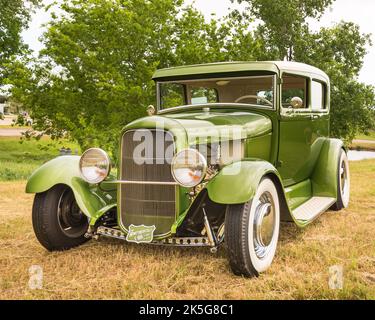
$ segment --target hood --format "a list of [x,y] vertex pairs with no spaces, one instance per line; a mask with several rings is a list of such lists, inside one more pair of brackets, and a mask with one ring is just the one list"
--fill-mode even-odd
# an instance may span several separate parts
[[185,112],[156,116],[148,117],[136,120],[125,127],[125,131],[130,129],[145,128],[157,128],[169,130],[177,137],[184,135],[189,145],[201,143],[206,143],[237,139],[253,138],[267,134],[272,131],[272,124],[271,119],[266,116],[252,112],[241,111],[231,112],[197,111],[195,112]]

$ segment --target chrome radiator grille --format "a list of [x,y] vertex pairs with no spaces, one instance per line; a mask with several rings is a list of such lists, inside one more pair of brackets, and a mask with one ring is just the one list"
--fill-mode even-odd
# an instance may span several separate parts
[[[138,130],[134,131],[129,131],[124,134],[122,141],[121,171],[120,176],[121,180],[140,182],[135,184],[122,184],[120,187],[120,214],[122,226],[128,229],[129,225],[145,225],[149,226],[156,225],[155,235],[165,234],[169,232],[172,224],[175,222],[175,213],[176,215],[175,203],[176,185],[148,184],[142,184],[142,182],[174,182],[171,172],[170,164],[174,151],[174,146],[173,137],[170,133],[159,130]],[[140,147],[141,143],[144,150],[141,155],[143,163],[139,165],[139,159],[135,150]],[[164,152],[169,149],[173,152]],[[140,142],[140,136],[143,137]]]

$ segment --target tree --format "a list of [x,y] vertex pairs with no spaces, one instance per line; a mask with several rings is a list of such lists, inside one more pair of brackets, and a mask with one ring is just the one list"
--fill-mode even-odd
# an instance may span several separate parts
[[373,86],[367,86],[358,82],[358,76],[362,67],[367,45],[371,45],[370,36],[361,33],[358,24],[342,22],[331,28],[323,28],[317,32],[312,32],[309,27],[308,21],[312,19],[319,19],[327,8],[335,0],[316,0],[312,1],[300,0],[236,0],[240,3],[246,2],[248,5],[242,16],[247,18],[252,17],[260,21],[254,32],[254,37],[262,47],[261,54],[256,56],[256,60],[285,60],[302,62],[313,65],[323,70],[329,75],[331,82],[331,135],[341,138],[348,142],[352,140],[358,132],[365,133],[375,128],[375,120],[374,109],[375,103],[374,90]]
[[332,28],[324,28],[315,33],[310,30],[306,18],[318,19],[333,0],[232,0],[249,3],[244,12],[233,11],[222,20],[205,21],[204,17],[191,6],[184,6],[182,0],[64,0],[60,7],[63,12],[60,16],[54,16],[43,38],[44,48],[36,60],[13,63],[12,69],[13,95],[30,108],[36,132],[46,133],[57,139],[66,134],[78,141],[82,148],[97,146],[115,151],[118,145],[119,130],[130,121],[145,114],[145,107],[154,101],[154,84],[150,79],[156,69],[178,65],[236,60],[290,60],[304,62],[320,67],[328,73],[332,81],[332,135],[350,140],[356,132],[364,132],[374,126],[373,110],[369,108],[374,105],[374,92],[372,87],[358,83],[357,78],[366,52],[364,48],[369,42],[368,36],[360,33],[358,26],[350,23],[342,23]]
[[361,33],[358,26],[352,23],[342,22],[331,28],[322,28],[319,32],[305,34],[302,41],[296,46],[295,59],[306,63],[312,64],[323,70],[329,75],[331,82],[331,131],[334,136],[339,137],[349,142],[353,139],[358,132],[365,133],[375,128],[375,115],[374,110],[375,102],[374,87],[360,83],[357,79],[363,64],[363,60],[366,54],[366,46],[371,43],[368,35]]
[[[176,21],[174,40],[172,48],[171,57],[168,61],[170,66],[187,65],[191,64],[215,62],[247,60],[255,60],[257,53],[258,46],[251,32],[248,32],[249,22],[239,15],[234,12],[223,18],[222,20],[214,19],[207,23],[203,15],[190,6],[182,10],[183,12],[181,18]],[[165,57],[160,56],[160,62],[165,61]]]
[[[220,61],[235,58],[234,54],[229,58],[227,52],[237,52],[232,45],[234,37],[230,25],[214,22],[206,23],[204,17],[191,7],[183,7],[183,0],[164,0],[156,1],[134,0],[67,0],[60,5],[64,13],[61,17],[54,17],[43,37],[44,49],[40,52],[40,57],[31,63],[17,64],[13,65],[13,95],[30,108],[34,121],[34,130],[59,138],[67,133],[79,143],[83,149],[96,145],[113,151],[118,147],[119,130],[130,121],[146,114],[145,109],[150,103],[155,103],[155,88],[151,76],[157,68],[168,67],[176,65]],[[249,50],[245,56],[249,59],[254,59]],[[252,38],[248,35],[242,35],[250,43]]]
[[269,53],[277,60],[285,60],[283,59],[293,60],[294,48],[296,42],[306,30],[308,18],[319,18],[325,10],[335,0],[315,0],[311,1],[303,0],[237,0],[238,3],[245,3],[249,4],[243,15],[261,21],[257,29],[257,33]]
[[40,2],[40,0],[30,0],[26,1],[20,0],[0,0],[0,87],[2,84],[7,72],[6,65],[17,55],[22,53],[26,48],[21,39],[21,31],[26,28],[30,20],[30,15],[32,11]]

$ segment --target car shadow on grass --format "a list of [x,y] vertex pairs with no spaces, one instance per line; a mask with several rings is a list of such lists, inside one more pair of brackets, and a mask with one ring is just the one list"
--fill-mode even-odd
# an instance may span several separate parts
[[162,255],[165,257],[187,256],[187,255],[203,257],[211,257],[226,258],[226,251],[225,244],[221,245],[218,249],[217,253],[210,253],[210,247],[185,247],[169,246],[146,244],[140,244],[130,243],[123,240],[119,240],[108,238],[102,237],[98,240],[93,240],[88,243],[87,246],[91,245],[106,246],[118,247],[120,249],[125,250],[124,249],[130,253],[139,253],[148,256],[153,257],[156,255]]
[[[118,247],[119,250],[125,250],[130,253],[140,254],[151,257],[163,255],[164,257],[191,256],[206,258],[210,257],[223,258],[227,257],[225,242],[219,247],[217,253],[211,253],[209,247],[185,247],[169,246],[146,244],[140,244],[130,243],[126,241],[102,237],[98,240],[93,240],[87,243],[86,246],[105,246]],[[294,224],[290,222],[282,222],[280,230],[279,243],[281,245],[297,241],[302,238],[309,228],[300,229]]]
[[308,228],[308,227],[300,229],[295,223],[291,222],[281,222],[280,228],[279,243],[280,244],[293,242],[297,241],[302,238],[305,233],[307,232]]

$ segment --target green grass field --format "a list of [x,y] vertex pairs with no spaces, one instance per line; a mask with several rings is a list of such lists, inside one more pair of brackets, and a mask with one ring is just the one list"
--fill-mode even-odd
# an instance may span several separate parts
[[39,141],[34,140],[21,142],[19,137],[0,137],[0,181],[6,181],[23,180],[27,179],[34,170],[42,164],[50,160],[59,155],[59,151],[62,147],[67,148],[71,148],[71,150],[79,150],[79,147],[74,143],[65,140],[58,142],[53,141],[49,138],[45,138]]
[[368,140],[375,141],[375,131],[373,131],[368,134],[370,135],[358,135],[354,138],[356,139],[361,140]]

